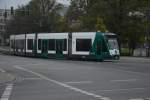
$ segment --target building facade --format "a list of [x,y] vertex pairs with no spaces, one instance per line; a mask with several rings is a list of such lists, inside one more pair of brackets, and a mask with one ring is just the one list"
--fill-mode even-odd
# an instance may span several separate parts
[[4,45],[4,39],[6,32],[6,24],[12,17],[11,10],[6,9],[8,10],[5,9],[0,9],[0,45]]

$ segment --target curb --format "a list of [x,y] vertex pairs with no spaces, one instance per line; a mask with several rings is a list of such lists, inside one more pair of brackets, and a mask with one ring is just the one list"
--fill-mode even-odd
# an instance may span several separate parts
[[1,47],[0,48],[0,53],[8,55],[10,53],[9,48],[5,49],[7,48]]

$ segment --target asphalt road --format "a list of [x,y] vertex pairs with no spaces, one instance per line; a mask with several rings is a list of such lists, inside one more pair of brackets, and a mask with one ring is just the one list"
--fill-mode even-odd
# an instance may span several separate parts
[[0,100],[150,100],[150,59],[142,58],[135,58],[123,57],[118,61],[107,61],[103,62],[85,61],[73,61],[63,60],[45,59],[21,57],[4,55],[0,55],[0,68],[13,75],[17,77],[15,82],[9,83],[5,87],[1,88],[0,96],[4,95],[5,99],[1,97]]

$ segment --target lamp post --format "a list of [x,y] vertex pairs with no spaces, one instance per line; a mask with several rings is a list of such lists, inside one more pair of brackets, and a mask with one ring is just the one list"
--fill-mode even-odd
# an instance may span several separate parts
[[[146,36],[145,40],[146,44],[146,56],[149,57],[150,56],[149,52],[150,46],[149,42],[150,42],[149,38],[150,38],[149,32],[149,28],[147,24],[146,29],[146,33],[145,38]],[[148,10],[144,15],[146,15],[144,17],[146,23],[147,21],[149,23],[150,18],[150,14]]]

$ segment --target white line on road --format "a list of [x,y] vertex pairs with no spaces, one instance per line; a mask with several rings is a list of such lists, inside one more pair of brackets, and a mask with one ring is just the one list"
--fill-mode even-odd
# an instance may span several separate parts
[[0,72],[1,72],[5,73],[6,71],[0,68]]
[[128,99],[131,100],[145,100],[142,98],[137,98],[135,99]]
[[0,99],[1,100],[9,100],[9,98],[11,94],[13,88],[13,84],[7,84],[7,85],[1,98]]
[[23,80],[41,80],[41,78],[23,78]]
[[141,72],[133,71],[128,70],[123,67],[118,67],[122,69],[115,69],[115,71],[119,71],[124,72],[131,74],[136,74],[143,75],[146,76],[144,75],[149,76],[150,76],[150,73],[145,73]]
[[83,84],[94,83],[91,81],[79,81],[77,82],[65,82],[63,83],[70,84]]
[[150,98],[145,98],[149,100],[150,100]]
[[137,81],[141,79],[127,79],[125,80],[110,80],[110,82],[128,82]]
[[103,96],[92,93],[89,92],[75,87],[71,86],[61,82],[51,79],[43,75],[33,71],[23,68],[17,65],[16,65],[12,67],[14,67],[14,68],[22,70],[33,74],[41,78],[50,82],[52,82],[56,84],[69,89],[80,93],[84,94],[88,96],[91,96],[98,99],[103,100],[112,100],[106,97],[103,97]]
[[97,90],[100,92],[107,92],[120,91],[128,91],[137,90],[141,90],[145,89],[150,88],[150,87],[146,87],[148,88],[135,88],[123,89],[114,89],[102,90]]

